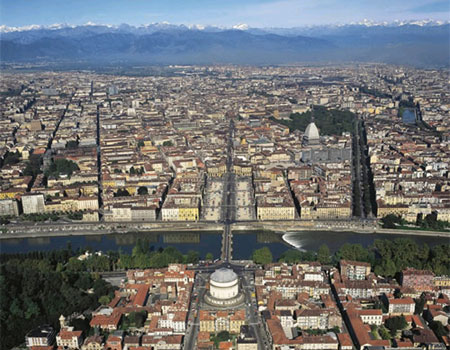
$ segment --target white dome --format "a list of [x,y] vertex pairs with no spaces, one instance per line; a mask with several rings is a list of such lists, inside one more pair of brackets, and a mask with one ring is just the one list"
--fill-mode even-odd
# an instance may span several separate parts
[[314,122],[311,122],[307,127],[305,131],[305,136],[309,141],[314,140],[318,140],[319,138],[319,132],[317,127]]
[[238,278],[236,273],[230,269],[224,268],[220,268],[213,273],[210,278],[211,281],[221,283],[226,283],[234,281]]

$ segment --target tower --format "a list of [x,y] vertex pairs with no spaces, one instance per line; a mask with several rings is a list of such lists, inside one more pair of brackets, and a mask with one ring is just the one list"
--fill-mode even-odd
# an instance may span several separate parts
[[61,313],[60,319],[59,317],[60,327],[62,329],[66,328],[67,324],[66,326],[66,319]]
[[319,132],[317,127],[314,121],[314,113],[313,106],[311,106],[311,114],[312,112],[311,122],[307,127],[304,134],[302,142],[303,142],[303,145],[308,146],[318,145],[320,140]]

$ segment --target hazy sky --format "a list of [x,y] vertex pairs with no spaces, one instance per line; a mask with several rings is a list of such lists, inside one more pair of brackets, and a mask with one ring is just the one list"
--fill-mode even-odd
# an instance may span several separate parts
[[193,24],[231,26],[242,23],[255,27],[288,27],[321,24],[341,24],[360,21],[364,19],[375,21],[385,21],[421,19],[449,20],[449,0],[281,0],[114,0],[0,0],[0,24],[10,26],[22,26],[34,24],[49,25],[57,23],[80,24],[91,22],[102,24],[116,24],[125,23],[137,25],[166,21],[175,24]]

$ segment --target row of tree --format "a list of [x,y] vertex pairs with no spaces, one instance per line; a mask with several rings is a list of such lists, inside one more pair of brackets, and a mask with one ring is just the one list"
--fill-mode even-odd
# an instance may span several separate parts
[[[438,275],[446,275],[450,274],[450,244],[437,245],[431,248],[425,244],[419,246],[416,242],[411,239],[405,238],[398,238],[393,240],[383,239],[375,240],[373,244],[365,248],[360,244],[353,244],[347,243],[342,246],[332,255],[327,245],[320,246],[317,252],[292,249],[285,251],[279,258],[279,262],[294,263],[308,261],[318,261],[323,264],[331,264],[336,265],[341,259],[368,262],[371,264],[373,269],[376,274],[388,277],[396,277],[398,273],[408,267],[431,270]],[[261,264],[265,264],[273,262],[273,256],[268,246],[254,251],[251,258],[255,263]]]
[[[436,212],[433,212],[424,216],[421,214],[418,215],[415,224],[416,227],[425,230],[429,230],[444,231],[450,227],[450,223],[445,221],[437,220],[438,216]],[[405,228],[406,225],[412,225],[400,216],[393,214],[389,214],[381,219],[382,227],[385,228]]]

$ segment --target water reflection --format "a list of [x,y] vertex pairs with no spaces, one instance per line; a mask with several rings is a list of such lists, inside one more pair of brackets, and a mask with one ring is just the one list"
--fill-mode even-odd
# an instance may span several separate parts
[[163,234],[163,239],[164,243],[199,243],[200,241],[200,234],[198,233],[181,233],[183,234],[177,233],[172,233],[168,234]]
[[32,245],[47,245],[51,243],[51,238],[49,237],[40,237],[38,238],[30,238],[28,239],[28,243]]
[[190,250],[196,250],[200,252],[201,258],[209,252],[218,258],[220,256],[221,244],[221,233],[217,232],[181,232],[177,233],[171,232],[151,232],[141,233],[121,234],[54,237],[19,239],[9,239],[0,241],[0,253],[14,253],[36,251],[46,251],[66,248],[68,244],[74,249],[83,249],[89,247],[89,249],[106,251],[111,250],[120,251],[129,253],[139,240],[146,242],[153,249],[164,248],[168,246],[173,246],[180,250],[182,253],[186,253]]
[[[190,250],[197,250],[203,258],[209,251],[216,258],[220,257],[222,232],[148,232],[146,233],[99,235],[56,237],[0,240],[0,252],[7,253],[27,252],[39,250],[44,251],[66,248],[69,243],[73,249],[84,248],[88,247],[92,249],[106,251],[110,250],[126,252],[130,253],[139,239],[148,243],[152,250],[173,246],[185,254]],[[418,236],[383,234],[364,234],[352,232],[314,231],[305,231],[289,233],[266,231],[233,231],[233,259],[248,259],[254,250],[266,246],[270,249],[275,260],[279,258],[284,251],[293,247],[303,250],[317,251],[321,244],[327,244],[331,252],[335,252],[345,243],[358,243],[366,247],[372,244],[375,239],[383,239],[410,238],[420,245],[427,244],[431,246],[450,243],[448,238],[431,236]]]
[[326,244],[330,249],[331,252],[336,252],[344,243],[359,244],[365,247],[369,246],[377,239],[384,239],[393,240],[399,238],[407,238],[411,239],[420,245],[426,244],[430,246],[449,243],[449,239],[445,237],[408,235],[400,234],[366,234],[351,232],[314,231],[305,231],[301,232],[287,233],[283,235],[283,239],[289,244],[299,249],[316,251],[322,244]]

